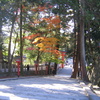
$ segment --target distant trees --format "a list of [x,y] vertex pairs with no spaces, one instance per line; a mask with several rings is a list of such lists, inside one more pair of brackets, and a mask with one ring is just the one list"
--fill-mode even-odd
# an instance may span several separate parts
[[5,13],[6,11],[4,7],[4,5],[8,2],[5,0],[6,1],[1,0],[0,3],[0,62],[4,61],[3,60],[2,46],[3,44],[3,31],[2,30],[4,22],[6,22],[6,19],[5,14],[8,15]]
[[[7,33],[8,31],[7,29],[6,31],[6,28],[5,29],[6,26],[9,22],[10,21],[11,21],[14,9],[14,7],[12,10],[11,6],[11,2],[12,4],[12,8],[13,6],[13,1],[5,0],[1,0],[0,3],[0,41],[1,39],[0,48],[0,56],[1,54],[0,59],[2,62],[4,59],[3,50],[4,52],[3,48],[4,44],[4,40],[7,35],[5,34],[6,32],[7,30]],[[4,30],[3,32],[3,27],[4,29],[5,31]],[[9,9],[10,7],[11,9]]]
[[87,69],[88,68],[89,75],[89,79],[95,84],[99,84],[100,86],[100,76],[99,72],[100,74],[99,68],[100,70],[100,60],[99,62],[100,58],[100,50],[99,46],[100,40],[100,33],[99,35],[100,29],[100,22],[99,24],[100,20],[100,15],[97,13],[100,13],[99,9],[100,5],[100,4],[99,0],[96,0],[96,2],[93,2],[93,0],[86,0],[85,4],[86,6],[85,14],[87,15],[86,19],[85,20],[85,31],[86,47],[86,58],[88,65]]
[[[76,44],[77,43],[76,47],[76,51],[74,52],[76,52],[74,56],[74,71],[72,75],[72,79],[73,78],[77,77],[77,74],[80,70],[81,76],[81,78],[86,81],[88,81],[88,78],[86,69],[86,65],[85,52],[85,36],[84,38],[85,32],[84,28],[85,22],[85,15],[84,6],[85,8],[84,0],[79,0],[78,3],[78,8],[80,8],[75,10],[78,11],[77,16],[76,14],[74,15],[75,19],[74,18],[75,22],[74,20],[75,28],[76,29],[76,28],[79,30],[76,30],[78,31],[74,30],[76,35],[77,35],[76,42],[77,40]],[[78,19],[75,18],[78,17]],[[77,20],[77,24],[76,22]]]
[[[98,8],[100,5],[100,4],[97,0],[94,4],[92,0],[89,1],[85,0],[84,1],[84,8],[82,5],[84,12],[84,36],[85,50],[86,56],[85,55],[86,59],[86,60],[85,64],[86,62],[88,66],[87,68],[87,70],[89,66],[89,71],[91,74],[92,75],[88,75],[90,80],[92,79],[93,82],[95,79],[93,79],[93,74],[96,74],[97,76],[97,77],[95,76],[96,79],[98,79],[100,78],[96,78],[100,75],[96,73],[100,72],[95,69],[98,69],[99,69],[99,65],[96,63],[99,63],[98,59],[100,55],[99,54],[100,54],[99,51],[98,44],[99,40],[98,41],[99,36],[97,31],[100,31],[100,29],[96,29],[96,27],[94,30],[95,24],[97,28],[98,26],[99,28],[99,23],[98,25],[99,19],[99,15],[97,16],[98,11],[99,13]],[[77,60],[80,60],[80,58],[77,58],[79,54],[79,52],[82,54],[81,51],[84,49],[80,50],[80,46],[76,48],[78,49],[78,50],[76,54],[74,55],[78,54],[76,57]],[[81,18],[81,16],[77,16],[77,14],[76,12],[74,15],[77,20],[79,23],[79,18]],[[77,67],[76,65],[75,70],[76,72],[73,73],[73,75],[78,75],[76,74],[75,73],[79,72],[77,71],[78,67],[77,69],[78,64],[76,62]],[[77,42],[77,45],[82,45],[83,43],[82,44],[79,42],[81,41]],[[79,9],[77,12],[80,12],[78,15],[83,14],[80,11]],[[95,42],[94,40],[94,36],[95,37],[98,36],[98,39],[97,37]],[[96,60],[96,56],[95,58],[96,54],[98,54],[97,59]],[[74,31],[78,30],[76,29],[78,28],[76,27]],[[80,25],[83,25],[81,24],[77,27],[80,27]],[[92,67],[90,67],[91,65],[89,64],[92,64]],[[94,72],[93,69],[94,69],[96,70]],[[76,20],[74,21],[75,23],[76,21]],[[90,72],[93,71],[93,73]],[[76,23],[75,26],[77,25]],[[98,49],[96,49],[97,47]],[[82,29],[81,30],[82,32]],[[94,66],[96,67],[93,67]]]
[[[98,8],[100,7],[100,4],[98,0],[94,3],[93,4],[93,0],[81,0],[77,1],[69,0],[71,1],[67,0],[68,1],[64,0],[60,1],[61,0],[52,0],[53,3],[57,5],[58,5],[54,11],[55,12],[58,14],[61,14],[61,16],[65,15],[65,16],[67,15],[68,16],[68,13],[65,11],[70,11],[70,9],[73,11],[69,13],[71,14],[72,12],[73,16],[70,17],[66,17],[66,23],[68,19],[69,20],[74,20],[74,32],[73,37],[75,41],[73,42],[75,43],[74,46],[74,64],[73,69],[74,67],[74,73],[73,71],[72,77],[77,77],[78,70],[80,67],[81,77],[84,80],[88,80],[87,76],[86,67],[86,62],[89,66],[90,62],[93,64],[96,64],[92,62],[98,62],[98,60],[93,57],[96,54],[99,54],[99,49],[98,46],[97,46],[99,42],[99,40],[98,41],[97,37],[99,38],[99,33],[98,35],[99,29],[98,30],[99,24],[99,22],[98,24],[100,17],[99,19],[99,15],[98,13],[100,12]],[[97,27],[97,31],[96,28],[94,30],[95,25]],[[95,42],[94,38],[95,38],[97,39]],[[96,51],[95,52],[95,53],[92,52]],[[100,66],[96,67],[99,68],[99,67]],[[62,10],[63,7],[63,12]],[[94,49],[97,48],[98,48],[98,49]],[[97,58],[100,56],[98,55],[98,57]],[[88,51],[89,49],[90,51]],[[94,60],[92,59],[96,59]],[[91,55],[90,53],[91,52]],[[92,67],[91,68],[92,70]],[[97,72],[98,74],[98,71]]]

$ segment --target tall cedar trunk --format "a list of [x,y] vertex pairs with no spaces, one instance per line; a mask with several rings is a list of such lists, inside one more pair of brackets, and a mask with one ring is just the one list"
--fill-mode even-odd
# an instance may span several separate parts
[[22,35],[22,3],[20,6],[20,12],[21,10],[20,15],[20,62],[21,60],[20,66],[21,70],[21,74],[23,74],[23,48]]
[[2,24],[3,26],[2,19],[2,11],[0,6],[0,13],[1,11],[0,18],[0,43],[1,41],[0,46],[0,62],[4,61],[3,60],[3,56],[2,49],[2,41],[3,43],[2,38]]
[[14,27],[14,20],[12,21],[12,25],[11,29],[9,42],[8,51],[8,73],[11,74],[11,43],[12,35]]
[[80,60],[78,59],[80,59],[79,56],[80,49],[79,46],[80,43],[79,38],[79,10],[77,11],[78,13],[74,12],[74,29],[75,39],[76,40],[75,43],[74,58],[73,61],[74,61],[73,64],[73,70],[71,78],[76,78],[78,74],[79,70],[78,71],[79,67],[78,69]]
[[78,40],[77,31],[76,27],[77,28],[76,15],[75,11],[74,13],[74,36],[75,40],[74,47],[74,51],[73,64],[73,71],[71,77],[72,78],[76,78],[78,70],[78,59],[77,55],[78,51],[77,53],[78,48],[77,50],[78,44]]
[[3,60],[2,56],[3,58],[2,49],[0,49],[0,50],[0,62],[1,64]]
[[[9,75],[11,74],[11,69],[12,67],[11,66],[12,66],[12,58],[13,58],[13,55],[11,56],[11,42],[12,42],[12,34],[13,34],[13,30],[14,30],[14,24],[15,24],[15,21],[17,16],[17,13],[16,14],[15,16],[13,16],[13,18],[12,18],[12,27],[11,27],[11,31],[10,31],[9,45],[8,45],[8,73]],[[16,11],[17,12],[17,11]]]
[[79,49],[80,51],[79,46],[79,37],[77,35],[77,39],[76,43],[77,41],[76,51],[75,52],[77,53],[75,53],[73,66],[74,70],[72,74],[71,78],[76,78],[78,74],[79,69],[78,71],[79,67],[78,69],[79,59]]
[[86,69],[86,65],[85,62],[86,64],[85,59],[85,49],[84,36],[84,0],[79,0],[80,8],[80,32],[79,36],[80,40],[80,47],[79,45],[80,49],[80,62],[82,73],[82,78],[84,81],[88,81],[88,78]]
[[10,35],[8,48],[8,72],[10,75],[11,71],[11,62],[12,64],[11,59],[11,47],[12,35],[14,27],[15,19],[14,17],[12,20],[12,25]]

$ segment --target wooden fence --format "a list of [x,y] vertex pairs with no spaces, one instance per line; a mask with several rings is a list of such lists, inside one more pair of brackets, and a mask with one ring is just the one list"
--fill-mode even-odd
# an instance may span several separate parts
[[[21,70],[18,70],[20,71],[20,75],[23,76],[36,75],[51,75],[52,74],[52,70],[50,68],[49,71],[47,67],[43,65],[38,65],[40,66],[36,69],[38,70],[36,70],[35,66],[29,66],[29,70],[28,71],[27,66],[23,66],[23,70],[21,74]],[[11,67],[11,72],[9,76],[8,65],[9,64],[4,63],[3,66],[0,62],[0,77],[14,76],[18,76],[18,71],[17,65],[14,65],[14,63]]]

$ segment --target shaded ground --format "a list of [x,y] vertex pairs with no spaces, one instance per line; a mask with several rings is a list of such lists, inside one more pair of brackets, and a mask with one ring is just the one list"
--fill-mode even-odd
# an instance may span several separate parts
[[79,80],[74,79],[70,79],[70,75],[71,71],[70,67],[62,69],[59,70],[57,75],[56,76],[40,77],[36,76],[32,77],[26,77],[28,78],[23,77],[18,78],[14,78],[6,80],[0,80],[0,100],[89,100],[88,97],[87,95],[86,97],[86,94],[84,90],[80,85],[78,81]]

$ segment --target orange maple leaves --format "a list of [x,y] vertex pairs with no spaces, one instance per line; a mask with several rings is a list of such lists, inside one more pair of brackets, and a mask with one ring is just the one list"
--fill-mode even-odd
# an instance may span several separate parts
[[31,43],[36,44],[36,46],[40,48],[39,50],[44,52],[48,52],[56,55],[60,55],[60,52],[56,49],[58,49],[56,46],[58,41],[60,41],[56,38],[52,37],[38,37]]
[[26,39],[24,38],[28,39],[32,39],[38,36],[40,36],[39,32],[38,34],[33,34],[22,38]]
[[53,8],[53,6],[48,2],[43,5],[45,6],[40,6],[32,8],[31,11],[37,12],[38,11],[44,11],[50,8]]
[[[41,49],[38,50],[45,52],[48,52],[53,54],[54,55],[60,55],[60,52],[56,49],[58,49],[56,46],[58,41],[60,41],[56,38],[52,37],[42,37],[39,33],[37,34],[33,34],[29,36],[24,37],[24,38],[29,39],[33,39],[34,38],[33,42],[32,43]],[[61,21],[59,16],[52,16],[48,18],[41,18],[39,22],[39,20],[34,20],[33,23],[35,24],[39,24],[41,20],[42,21],[45,21],[47,23],[47,27],[45,28],[49,29],[60,28],[60,23]]]
[[[59,40],[57,38],[51,37],[41,37],[39,33],[37,34],[33,34],[29,36],[24,37],[24,39],[29,39],[29,40],[34,38],[33,42],[31,43],[37,46],[38,48],[39,46],[39,51],[48,52],[54,54],[52,55],[60,56],[60,52],[56,49],[59,49],[56,47],[57,43]],[[30,49],[30,48],[27,50],[37,50],[35,49]],[[39,36],[39,37],[38,38],[38,36]]]
[[52,16],[48,18],[42,18],[39,20],[37,19],[32,22],[30,22],[30,26],[33,27],[36,25],[40,24],[43,20],[44,21],[47,23],[46,29],[52,29],[56,28],[54,29],[61,28],[60,21],[61,23],[60,17],[58,16]]
[[46,21],[48,25],[47,24],[47,29],[60,28],[61,27],[60,23],[61,21],[59,16],[52,16],[48,18],[43,18],[40,20],[45,20]]
[[30,10],[35,12],[39,11],[43,11],[47,9],[46,7],[38,6],[40,7],[33,8]]

